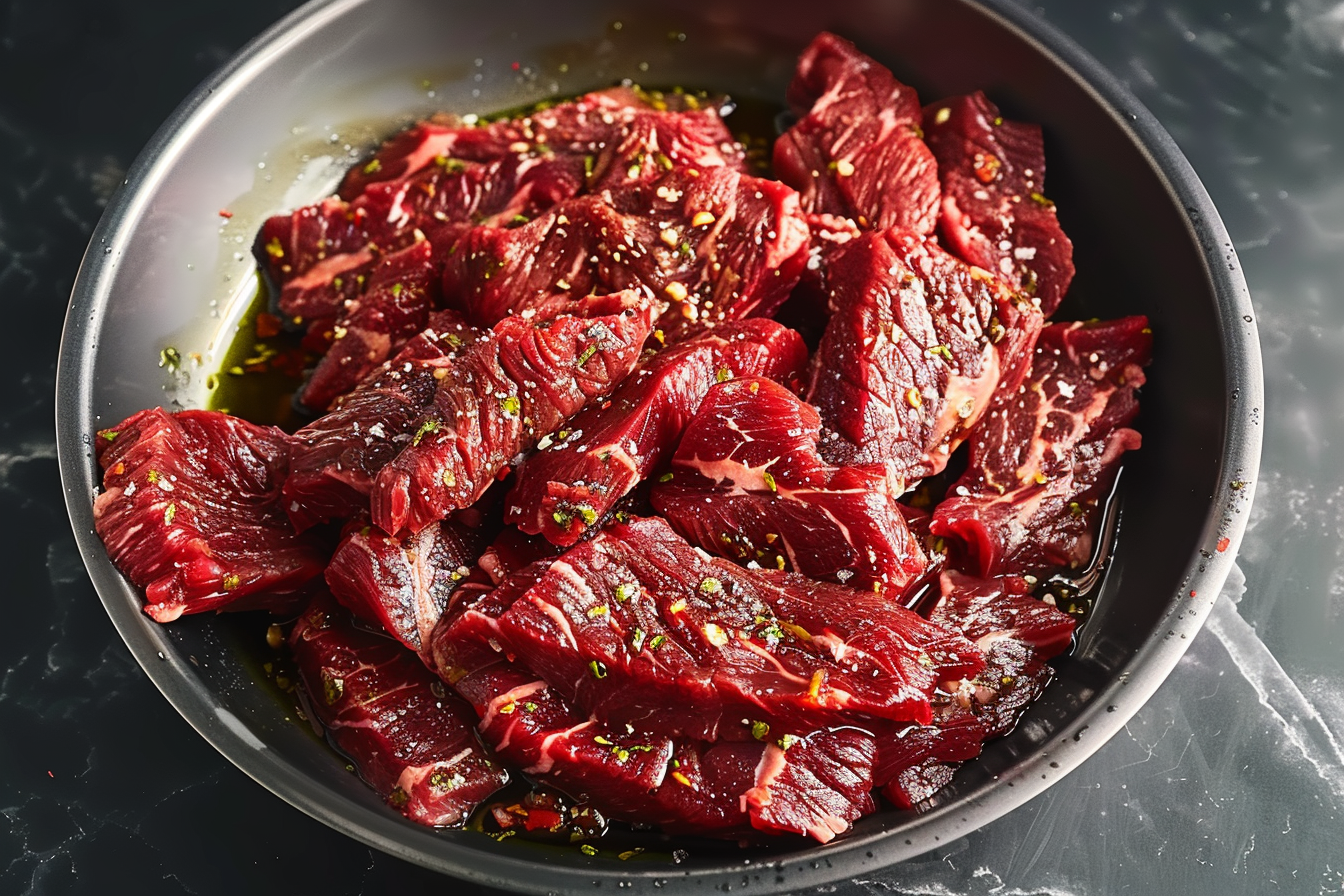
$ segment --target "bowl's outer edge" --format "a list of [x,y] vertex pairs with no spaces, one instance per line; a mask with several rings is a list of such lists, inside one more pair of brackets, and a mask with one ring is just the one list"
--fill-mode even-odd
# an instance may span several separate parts
[[1228,537],[1227,550],[1188,559],[1186,579],[1170,601],[1171,628],[1183,637],[1150,640],[1130,662],[1127,686],[1103,690],[1051,750],[1052,768],[1028,760],[1018,771],[1013,788],[997,787],[913,819],[896,838],[886,831],[847,839],[825,849],[770,861],[683,870],[613,867],[578,856],[564,864],[482,861],[483,855],[425,831],[411,831],[386,813],[350,804],[321,788],[302,785],[295,769],[267,748],[203,686],[158,627],[137,610],[126,583],[107,562],[94,531],[91,502],[99,484],[90,442],[95,428],[88,372],[91,364],[90,335],[107,295],[100,290],[149,188],[171,162],[178,134],[245,83],[248,71],[280,53],[295,36],[367,0],[313,0],[259,35],[183,102],[140,154],[93,234],[76,279],[62,337],[56,383],[57,451],[67,506],[81,554],[114,625],[152,681],[193,727],[242,771],[311,816],[371,846],[416,863],[486,885],[537,893],[590,890],[596,878],[619,878],[634,890],[698,890],[773,871],[750,885],[756,892],[780,892],[828,883],[923,853],[981,826],[1028,800],[1083,762],[1104,741],[1119,731],[1172,670],[1207,616],[1231,568],[1245,528],[1260,462],[1263,382],[1259,342],[1249,292],[1226,230],[1201,182],[1169,134],[1121,82],[1060,31],[1009,0],[957,0],[991,15],[1051,58],[1109,111],[1146,156],[1185,215],[1216,295],[1229,390],[1219,482],[1244,481],[1246,486],[1229,494],[1225,511],[1210,514],[1200,544],[1209,545]]

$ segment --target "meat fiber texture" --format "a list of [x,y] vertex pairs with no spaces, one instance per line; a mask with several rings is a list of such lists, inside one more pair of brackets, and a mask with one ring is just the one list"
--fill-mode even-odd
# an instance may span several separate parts
[[375,476],[408,442],[416,420],[432,400],[439,381],[458,360],[460,354],[482,337],[483,333],[460,322],[454,312],[436,312],[431,315],[431,326],[408,342],[393,359],[383,364],[352,392],[338,400],[334,409],[298,430],[288,475],[283,486],[285,511],[298,531],[332,520],[346,520],[367,510]]
[[727,324],[660,351],[648,359],[614,392],[609,402],[588,408],[559,433],[538,443],[538,452],[521,465],[505,506],[505,520],[530,534],[541,534],[557,545],[571,546],[588,530],[598,527],[621,498],[666,464],[685,427],[714,383],[734,377],[761,376],[785,382],[797,381],[806,360],[806,349],[798,333],[766,318]]
[[835,34],[822,33],[804,50],[786,98],[799,120],[774,143],[774,169],[779,179],[800,191],[803,211],[849,217],[866,229],[906,228],[922,235],[932,233],[937,222],[940,193],[936,160],[922,139],[920,102],[914,90],[895,79],[890,71]]
[[957,763],[979,756],[983,741],[1011,732],[1025,708],[1039,696],[1053,674],[1046,662],[1068,649],[1077,620],[1029,594],[1031,587],[1024,579],[1008,576],[984,580],[952,571],[941,576],[938,601],[930,612],[930,621],[956,629],[975,642],[985,655],[988,664],[978,675],[955,682],[944,682],[934,700],[933,723],[878,736],[874,778],[883,785],[883,794],[901,808],[912,808],[928,799],[949,781]]
[[928,697],[939,680],[973,673],[981,667],[980,654],[963,639],[880,597],[797,577],[770,577],[705,557],[675,535],[663,519],[649,518],[614,524],[563,554],[528,589],[514,589],[506,605],[501,598],[492,620],[478,619],[474,637],[525,661],[576,708],[614,725],[626,724],[638,731],[708,740],[749,738],[751,722],[762,723],[777,731],[806,732],[873,719],[923,722],[931,718]]
[[755,830],[796,833],[827,843],[859,817],[874,810],[872,768],[877,749],[869,736],[854,729],[817,732],[805,738],[784,737],[769,741],[763,728],[758,739],[710,744],[689,738],[633,733],[622,725],[607,725],[592,716],[577,712],[544,680],[518,661],[500,658],[465,632],[489,626],[500,607],[544,573],[549,564],[541,564],[493,593],[483,590],[456,604],[432,635],[433,657],[441,674],[474,706],[481,719],[480,734],[501,756],[533,779],[600,807],[605,816],[642,825],[655,825],[666,832],[741,839]]
[[1072,244],[1059,225],[1054,204],[1044,194],[1045,157],[1041,127],[1005,119],[981,91],[968,95],[944,100],[926,106],[923,115],[924,138],[937,160],[942,196],[938,231],[948,250],[967,262],[993,272],[1035,298],[1047,319],[1056,310],[1073,277]]
[[454,826],[464,822],[474,807],[509,782],[508,770],[483,748],[472,729],[477,717],[470,706],[446,688],[414,655],[387,637],[354,627],[347,613],[327,596],[321,596],[299,617],[288,640],[309,699],[307,704],[335,745],[353,761],[362,778],[392,806],[413,821],[432,826]]
[[481,226],[468,231],[447,261],[444,277],[444,293],[465,310],[469,319],[482,324],[533,306],[558,293],[573,295],[633,289],[671,303],[657,325],[668,341],[722,322],[754,316],[770,316],[794,288],[807,261],[808,228],[800,213],[797,194],[787,186],[721,166],[703,170],[672,169],[652,187],[615,194],[581,196],[561,203],[534,220],[515,227]]
[[810,577],[881,592],[895,602],[923,575],[929,563],[908,527],[880,465],[833,467],[820,460],[816,446],[822,424],[816,410],[773,381],[748,377],[713,385],[673,456],[671,476],[652,490],[651,503],[689,542],[736,561],[772,568],[791,569]]
[[1026,382],[1015,392],[1001,394],[971,441],[969,467],[935,511],[930,531],[948,540],[963,557],[964,568],[985,576],[1009,574],[1042,574],[1080,568],[1090,560],[1102,502],[1116,477],[1123,452],[1140,447],[1142,437],[1128,426],[1139,410],[1135,391],[1146,381],[1143,369],[1151,360],[1152,338],[1146,317],[1136,316],[1108,322],[1055,323],[1042,330]]
[[323,356],[301,391],[300,399],[306,407],[321,411],[329,409],[336,399],[350,391],[413,337],[425,330],[439,290],[439,282],[428,240],[420,240],[403,249],[383,257],[373,269],[362,295],[349,301],[328,330],[331,336]]
[[950,456],[986,412],[995,393],[1013,394],[1024,378],[1043,319],[1036,305],[989,273],[958,260],[911,231],[897,229],[869,234],[844,246],[832,256],[829,273],[833,313],[814,357],[808,400],[818,408],[826,431],[821,442],[821,455],[834,464],[884,463],[897,494],[918,480],[942,470]]
[[372,521],[389,534],[414,533],[446,517],[449,511],[472,505],[514,458],[531,449],[542,436],[553,433],[592,399],[613,389],[634,367],[651,328],[652,305],[627,291],[577,302],[571,313],[550,317],[522,314],[504,319],[442,371],[432,397],[412,426],[410,442],[378,473],[371,495]]
[[103,490],[94,501],[95,527],[114,564],[145,594],[145,612],[158,622],[169,622],[184,614],[220,609],[293,608],[313,581],[321,576],[328,554],[327,546],[311,535],[295,535],[280,505],[281,489],[289,464],[293,440],[279,429],[254,425],[218,412],[189,410],[172,414],[158,408],[138,412],[114,428],[99,431],[95,440],[98,459],[104,471]]
[[450,519],[400,539],[389,536],[359,519],[347,531],[324,573],[332,594],[356,615],[384,630],[412,651],[420,652],[455,590],[467,578],[485,546],[485,532]]

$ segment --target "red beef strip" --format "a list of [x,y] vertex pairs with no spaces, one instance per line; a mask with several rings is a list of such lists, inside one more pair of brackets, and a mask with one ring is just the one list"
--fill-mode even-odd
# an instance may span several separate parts
[[673,459],[671,479],[654,487],[650,501],[681,535],[704,549],[738,561],[799,572],[810,577],[877,591],[895,600],[925,573],[928,563],[890,490],[882,466],[832,467],[819,458],[816,446],[822,424],[815,410],[786,389],[768,380],[744,377],[714,386],[687,428]]
[[288,475],[283,484],[284,508],[296,530],[302,531],[321,522],[347,519],[367,511],[374,478],[410,438],[416,420],[432,400],[443,371],[455,363],[460,353],[481,338],[480,331],[462,324],[453,311],[432,313],[431,326],[408,342],[393,359],[386,362],[355,390],[337,401],[335,409],[304,426],[294,436],[296,443]]
[[945,246],[964,261],[985,268],[1039,301],[1042,313],[1048,318],[1060,304],[1074,275],[1071,242],[1060,227],[1053,202],[1044,196],[1045,154],[1040,126],[1007,120],[980,91],[927,105],[923,115],[925,139],[937,160],[942,193],[938,230]]
[[1054,673],[1045,663],[1069,648],[1076,619],[1032,596],[1025,580],[1011,576],[994,579],[979,579],[948,571],[941,576],[939,600],[930,613],[930,621],[961,632],[985,654],[986,667],[976,675],[943,684],[935,698],[932,724],[879,735],[874,778],[883,788],[883,794],[899,806],[908,809],[929,798],[950,780],[957,763],[979,756],[983,741],[1011,732],[1028,706],[1038,697]]
[[410,442],[378,474],[370,499],[373,522],[389,533],[417,532],[457,509],[472,505],[517,456],[531,449],[541,436],[555,431],[593,399],[614,389],[632,371],[651,328],[651,305],[629,292],[588,299],[574,305],[571,313],[550,317],[526,314],[505,318],[486,336],[463,351],[438,381],[432,398],[412,425]]
[[485,546],[485,533],[450,519],[428,527],[417,534],[397,539],[357,519],[345,534],[324,574],[333,595],[356,615],[379,626],[411,650],[420,652],[454,592],[472,571]]
[[809,731],[869,718],[924,721],[929,717],[928,695],[940,679],[972,673],[980,668],[979,654],[963,639],[878,596],[785,574],[753,573],[723,561],[709,560],[678,538],[664,520],[650,517],[612,526],[561,555],[529,588],[515,590],[474,617],[470,638],[522,658],[576,707],[614,724],[630,724],[637,730],[711,740],[756,720],[782,731]]
[[96,452],[104,470],[103,491],[94,501],[95,527],[114,564],[145,594],[145,612],[158,622],[170,622],[184,613],[265,608],[281,612],[294,608],[325,566],[329,548],[312,535],[295,535],[281,506],[281,487],[289,466],[293,440],[278,428],[258,426],[215,411],[186,410],[171,414],[157,407],[140,412],[96,436]]
[[471,320],[484,323],[530,307],[557,293],[573,295],[634,289],[671,304],[658,323],[669,343],[691,332],[741,318],[771,315],[790,293],[806,263],[808,229],[799,212],[797,194],[779,182],[744,175],[726,166],[695,173],[674,169],[654,186],[611,198],[616,206],[595,195],[564,201],[533,221],[513,228],[482,226],[469,231],[445,265],[444,293],[462,306]]
[[1145,317],[1135,316],[1108,322],[1054,323],[1042,331],[1024,388],[999,396],[972,439],[969,467],[934,513],[931,532],[947,539],[963,567],[980,575],[1041,574],[1080,567],[1089,561],[1101,513],[1101,504],[1116,477],[1123,452],[1140,447],[1140,435],[1128,426],[1139,410],[1135,392],[1145,381],[1143,369],[1151,359],[1152,336]]
[[1014,393],[1025,375],[1043,318],[1033,303],[990,274],[965,264],[910,231],[893,230],[867,235],[842,247],[832,255],[829,277],[833,314],[814,357],[808,400],[818,408],[826,431],[821,442],[822,457],[837,465],[882,463],[899,490],[943,469],[952,451],[964,440],[989,407],[992,395]]
[[838,36],[823,31],[804,50],[786,98],[799,120],[774,143],[774,170],[781,180],[800,191],[803,211],[851,217],[864,229],[906,228],[920,234],[931,234],[938,219],[939,187],[936,161],[922,139],[920,102],[914,90],[895,79],[891,72]]
[[288,640],[308,696],[307,705],[338,748],[353,761],[362,778],[392,806],[413,821],[430,826],[459,826],[476,806],[509,781],[508,770],[482,747],[475,734],[476,715],[467,703],[444,687],[414,654],[392,639],[354,627],[345,611],[328,597],[321,597],[300,616]]
[[357,298],[350,300],[331,326],[332,339],[322,358],[300,392],[300,399],[308,408],[328,411],[337,398],[349,392],[412,338],[427,328],[440,286],[429,240],[420,240],[397,252],[383,256],[371,272],[364,292]]
[[515,484],[506,501],[505,520],[532,534],[541,534],[557,545],[570,546],[588,531],[597,527],[621,498],[666,463],[684,428],[713,384],[728,377],[762,376],[789,382],[800,376],[807,351],[799,334],[765,318],[727,324],[663,350],[644,362],[603,405],[591,407],[572,420],[563,431],[539,441],[539,451],[519,467]]

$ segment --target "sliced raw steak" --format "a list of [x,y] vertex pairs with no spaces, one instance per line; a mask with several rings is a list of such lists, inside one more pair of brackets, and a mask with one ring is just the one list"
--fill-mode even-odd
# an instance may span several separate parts
[[978,756],[982,741],[1011,732],[1028,705],[1037,698],[1053,674],[1045,663],[1069,648],[1076,619],[1031,596],[1029,585],[1021,578],[976,579],[951,571],[941,576],[939,601],[931,612],[930,621],[962,632],[984,652],[988,665],[977,675],[958,682],[946,682],[935,698],[934,721],[929,725],[910,728],[893,735],[880,735],[875,781],[885,785],[883,794],[906,809],[930,797],[950,779],[956,763]]
[[372,270],[363,294],[350,301],[331,327],[333,342],[300,392],[300,399],[308,408],[327,411],[338,397],[350,391],[393,354],[408,340],[425,329],[439,289],[439,283],[429,240],[421,240],[397,252],[384,256]]
[[454,312],[436,312],[431,315],[431,326],[415,337],[356,390],[339,400],[335,409],[300,429],[295,435],[296,446],[284,486],[284,508],[295,528],[300,531],[327,520],[346,519],[367,511],[374,478],[411,438],[416,420],[432,400],[442,372],[455,363],[459,353],[480,338],[480,332],[459,322]]
[[818,733],[792,741],[787,750],[775,743],[739,742],[710,744],[679,738],[634,735],[575,713],[549,685],[521,665],[503,659],[459,678],[455,685],[481,715],[480,734],[505,759],[518,766],[532,778],[602,807],[605,816],[643,825],[656,825],[667,833],[739,839],[756,829],[809,835],[824,843],[848,829],[850,822],[873,810],[871,769],[874,753],[872,737],[852,729]]
[[1127,425],[1139,411],[1135,391],[1145,382],[1143,367],[1150,362],[1152,337],[1144,316],[1105,322],[1051,324],[1041,332],[1026,385],[1016,393],[999,396],[972,439],[969,468],[936,510],[930,531],[949,540],[967,570],[982,575],[1037,573],[1080,567],[1089,560],[1101,510],[1101,502],[1116,477],[1123,452],[1140,447],[1140,435]]
[[553,317],[525,314],[508,317],[493,328],[492,332],[463,351],[438,381],[432,399],[412,425],[410,443],[379,472],[370,498],[373,522],[388,533],[417,532],[454,510],[472,505],[518,455],[531,449],[542,435],[553,432],[595,397],[610,392],[634,367],[651,328],[652,305],[631,292],[625,292],[573,302],[570,312]]
[[928,564],[891,492],[881,465],[833,468],[818,458],[816,445],[822,424],[815,410],[782,386],[760,378],[742,378],[714,385],[689,425],[673,459],[671,479],[654,487],[650,497],[654,507],[690,542],[734,560],[780,569],[793,569],[807,576],[874,590],[894,600],[923,574]]
[[938,217],[939,189],[936,161],[922,139],[920,102],[914,90],[894,79],[891,72],[834,34],[822,33],[804,50],[788,92],[788,102],[800,119],[774,143],[774,170],[781,180],[800,191],[804,211],[851,217],[864,229],[907,228],[921,234],[932,233]]
[[471,320],[486,325],[509,313],[526,309],[559,292],[575,296],[633,288],[672,304],[658,324],[670,342],[683,332],[749,316],[769,316],[793,289],[806,262],[808,233],[794,191],[777,182],[744,175],[725,166],[691,174],[686,170],[673,170],[652,189],[628,192],[618,209],[594,195],[563,202],[533,221],[514,228],[480,226],[469,232],[446,262],[444,293],[463,307]]
[[666,462],[688,422],[713,384],[729,377],[762,376],[788,382],[798,377],[806,360],[806,348],[796,332],[765,318],[729,323],[664,350],[643,363],[604,404],[587,409],[559,432],[538,442],[539,451],[521,465],[506,504],[505,519],[531,534],[542,534],[556,545],[573,545],[590,528],[600,524],[617,501]]
[[184,613],[265,608],[283,611],[294,607],[325,566],[330,549],[315,537],[296,535],[280,505],[282,487],[290,461],[293,439],[277,428],[258,426],[218,412],[191,410],[170,414],[157,407],[137,413],[113,428],[100,431],[95,438],[98,459],[104,470],[103,491],[94,501],[95,527],[114,564],[146,595],[145,612],[158,622],[170,622]]
[[455,590],[470,573],[485,547],[485,533],[451,520],[446,520],[400,540],[386,535],[372,526],[355,524],[347,532],[326,570],[325,579],[336,598],[358,616],[376,624],[413,651],[420,652]]
[[447,690],[415,655],[391,639],[354,627],[345,611],[328,598],[316,600],[300,617],[288,640],[309,698],[308,705],[338,748],[353,760],[362,778],[393,806],[413,821],[432,826],[459,825],[477,805],[509,781],[508,771],[488,754],[477,739],[474,728],[476,717],[470,706]]
[[1044,196],[1045,157],[1040,126],[1005,120],[982,92],[978,92],[930,104],[923,112],[925,139],[937,160],[942,193],[939,230],[947,249],[963,260],[998,274],[1008,283],[1039,299],[1042,313],[1048,318],[1060,303],[1073,277],[1072,244],[1058,223],[1054,204]]
[[1024,377],[1042,320],[1039,310],[1025,297],[985,271],[965,264],[910,231],[894,230],[865,235],[832,254],[829,276],[833,314],[815,356],[808,400],[818,408],[827,431],[821,442],[822,457],[836,464],[883,463],[900,489],[943,469],[949,456],[986,411],[995,392],[1013,393]]
[[872,772],[877,750],[874,739],[868,733],[851,728],[812,733],[800,739],[791,739],[767,744],[754,773],[754,785],[743,796],[754,827],[766,831],[805,834],[824,844],[847,831],[853,821],[875,810]]
[[753,573],[721,560],[710,560],[678,538],[663,519],[650,518],[615,524],[563,554],[526,590],[518,589],[482,614],[473,637],[522,658],[577,708],[615,724],[629,724],[640,730],[714,740],[722,727],[739,725],[743,719],[759,720],[783,731],[808,731],[868,718],[927,721],[929,695],[939,679],[975,673],[981,662],[978,652],[961,638],[878,596],[781,573]]

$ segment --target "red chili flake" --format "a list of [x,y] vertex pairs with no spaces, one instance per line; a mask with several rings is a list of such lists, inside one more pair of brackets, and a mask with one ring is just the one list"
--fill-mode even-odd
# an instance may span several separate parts
[[54,774],[49,770],[48,769],[47,773],[49,777],[54,778]]
[[496,475],[497,481],[502,481],[508,477],[511,472],[510,468],[506,466],[499,471]]
[[255,323],[256,337],[264,339],[274,337],[280,333],[282,329],[282,320],[277,316],[266,312],[258,313]]
[[1225,536],[1219,539],[1216,546],[1216,550],[1219,552],[1224,552],[1230,545],[1230,538]]
[[561,825],[564,817],[558,812],[545,809],[533,808],[528,810],[524,820],[525,830],[532,831],[540,829],[550,830]]
[[520,70],[520,63],[516,61],[511,64],[512,70],[516,71]]
[[974,160],[974,168],[977,178],[983,183],[988,184],[993,182],[998,176],[1001,163],[997,157],[988,153],[976,153]]
[[1197,592],[1195,590],[1191,590],[1188,595],[1192,598],[1194,598],[1197,596]]
[[233,217],[233,213],[227,209],[219,209],[218,215],[226,219],[230,219]]

